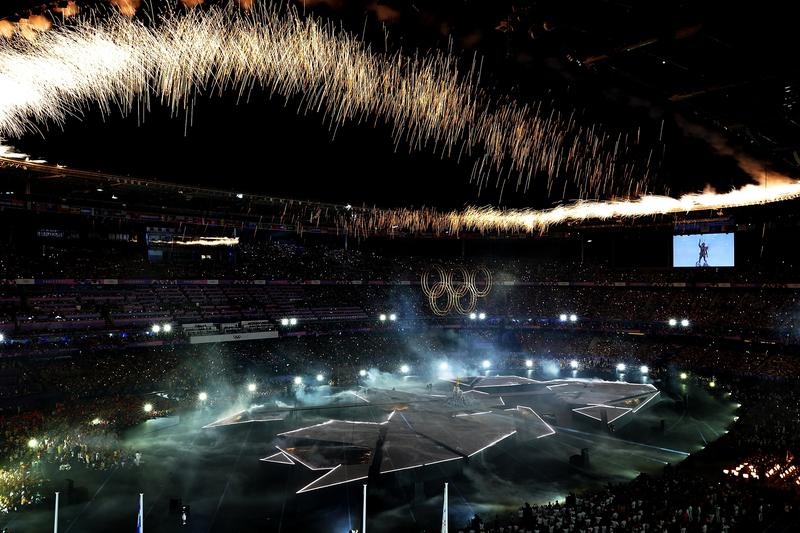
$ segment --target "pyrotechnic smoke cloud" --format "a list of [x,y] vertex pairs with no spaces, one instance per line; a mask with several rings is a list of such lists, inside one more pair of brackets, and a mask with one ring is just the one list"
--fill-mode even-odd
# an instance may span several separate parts
[[110,0],[112,4],[116,6],[119,10],[121,14],[127,17],[133,17],[141,5],[141,0]]

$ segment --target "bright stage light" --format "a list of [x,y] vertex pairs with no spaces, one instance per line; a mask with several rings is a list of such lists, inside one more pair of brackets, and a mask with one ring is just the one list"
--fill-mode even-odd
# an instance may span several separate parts
[[359,376],[361,377],[365,377],[367,375],[367,371],[363,369],[359,370]]
[[623,363],[618,363],[616,367],[617,371],[621,372],[625,371],[626,367],[627,366]]
[[324,380],[324,376],[321,374],[317,374],[316,377],[316,381],[318,382],[322,382]]
[[257,388],[257,386],[255,383],[252,383],[248,384],[247,388],[249,392],[256,392]]
[[201,401],[206,401],[208,398],[208,394],[205,392],[200,392],[198,395],[198,399]]
[[525,366],[528,368],[532,368],[533,366],[533,360],[529,359],[525,361]]
[[386,314],[380,314],[379,316],[379,320],[382,322],[386,321],[387,317]]
[[290,318],[289,321],[289,325],[293,326],[297,325],[298,321],[297,318]]
[[714,382],[713,380],[709,382],[709,387],[713,388],[717,387],[716,386],[715,380]]
[[690,323],[688,319],[682,319],[681,322],[681,326],[683,327],[687,327],[691,324]]
[[686,372],[681,372],[679,376],[681,380],[686,380],[688,376]]
[[157,324],[153,324],[151,328],[151,332],[157,334],[161,331],[161,326]]
[[302,378],[303,377],[297,376],[293,379],[295,385],[301,385],[303,381]]
[[577,315],[575,314],[571,314],[569,317],[570,322],[576,322],[577,320]]
[[405,364],[402,364],[400,368],[401,373],[406,374],[410,372],[410,368],[409,365]]
[[282,318],[280,322],[282,326],[288,326],[289,324],[289,319],[287,318]]
[[640,373],[644,374],[648,374],[649,372],[649,367],[646,365],[642,365],[640,368]]
[[145,403],[143,407],[144,412],[148,413],[152,412],[153,409],[153,405],[150,403]]
[[102,420],[98,417],[95,417],[91,422],[90,421],[91,425],[96,426],[102,424]]
[[170,333],[172,331],[172,327],[171,324],[165,324],[162,326],[162,330],[166,333]]
[[0,334],[0,342],[4,342],[5,338],[3,334],[1,332]]
[[491,367],[491,362],[488,360],[483,360],[482,363],[482,368],[487,369]]
[[578,361],[576,360],[571,360],[570,363],[570,367],[573,369],[578,369],[579,365]]
[[670,318],[668,321],[669,326],[671,327],[675,327],[677,324],[677,320],[673,318]]
[[473,312],[469,314],[470,321],[471,320],[476,320],[477,318],[477,314],[474,312]]
[[38,439],[34,438],[31,438],[28,442],[28,447],[32,449],[34,449],[38,447],[39,445],[39,443]]
[[391,313],[389,316],[389,320],[392,321],[396,321],[397,319],[397,315],[395,313]]
[[559,317],[559,321],[562,322],[566,322],[568,317],[567,316],[566,314],[560,314]]
[[439,365],[439,369],[442,370],[446,370],[450,367],[449,366],[447,362],[441,362]]
[[482,312],[478,314],[479,321],[480,320],[485,320],[486,316],[487,315],[483,312]]

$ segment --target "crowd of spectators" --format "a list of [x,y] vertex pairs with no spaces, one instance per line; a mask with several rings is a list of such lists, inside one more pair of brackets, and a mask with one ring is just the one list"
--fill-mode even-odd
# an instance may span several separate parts
[[764,531],[784,512],[783,495],[730,480],[717,480],[687,473],[668,470],[662,477],[653,477],[643,474],[632,481],[581,494],[570,494],[565,501],[532,506],[526,502],[515,514],[494,517],[484,522],[477,514],[461,532],[516,532],[549,533],[554,532],[611,533],[627,532],[682,533],[744,533]]
[[6,247],[0,254],[0,269],[6,279],[29,278],[40,279],[230,279],[301,280],[418,280],[422,270],[438,265],[448,268],[474,268],[485,265],[500,280],[512,279],[523,282],[551,282],[566,281],[610,284],[634,281],[661,285],[677,282],[726,283],[777,283],[797,281],[800,273],[785,263],[779,271],[762,271],[755,267],[740,267],[735,269],[713,269],[632,268],[612,265],[602,261],[566,260],[562,257],[555,258],[477,255],[453,256],[442,255],[434,257],[410,253],[384,254],[370,250],[336,245],[315,245],[286,240],[244,241],[224,249],[226,253],[188,254],[184,260],[151,261],[144,246],[139,243],[114,243],[108,246],[82,246],[79,241],[67,244],[51,241],[32,249]]
[[[416,370],[445,358],[476,363],[490,352],[498,367],[523,367],[523,360],[532,359],[538,369],[569,377],[574,359],[580,376],[612,371],[620,361],[631,367],[650,365],[651,379],[684,370],[701,383],[720,382],[716,394],[732,394],[742,407],[731,431],[713,444],[718,460],[734,465],[747,461],[765,469],[774,459],[789,465],[800,450],[800,415],[795,400],[798,390],[793,378],[800,370],[800,361],[787,349],[771,345],[751,346],[745,352],[738,343],[695,344],[622,334],[600,334],[584,331],[518,331],[513,334],[491,330],[432,330],[410,336],[396,332],[293,337],[261,342],[114,350],[108,353],[88,353],[51,360],[13,359],[0,362],[0,375],[20,377],[15,394],[56,393],[56,403],[23,408],[24,402],[6,402],[0,423],[3,440],[0,452],[2,506],[9,512],[40,500],[50,489],[46,467],[87,469],[136,468],[136,450],[128,449],[119,438],[119,432],[153,415],[197,405],[197,391],[207,391],[210,399],[228,399],[244,393],[246,383],[257,383],[260,396],[279,397],[290,391],[293,376],[323,374],[326,381],[342,386],[357,383],[359,368],[395,373],[402,361]],[[522,508],[523,515],[487,518],[485,529],[496,531],[620,531],[709,532],[760,531],[782,515],[784,507],[775,498],[764,496],[764,490],[795,489],[788,481],[749,483],[718,471],[716,476],[678,468],[675,473],[579,494],[559,504]],[[150,415],[142,410],[143,397],[159,391],[168,393],[170,404],[158,405]]]
[[41,407],[13,414],[4,412],[0,419],[0,513],[7,513],[41,501],[54,489],[49,474],[54,467],[61,471],[83,468],[95,470],[105,470],[139,466],[141,454],[121,442],[120,432],[141,422],[150,416],[163,416],[172,406],[163,405],[149,413],[144,413],[139,397],[127,396],[106,396],[73,402],[60,402],[50,407]]

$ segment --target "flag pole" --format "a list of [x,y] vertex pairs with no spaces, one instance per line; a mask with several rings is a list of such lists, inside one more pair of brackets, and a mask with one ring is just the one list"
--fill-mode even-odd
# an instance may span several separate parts
[[58,533],[58,524],[59,502],[59,492],[55,492],[55,511],[54,520],[53,531],[54,533]]
[[366,512],[367,506],[367,484],[363,484],[363,493],[362,516],[362,533],[366,533],[366,522],[367,510]]
[[445,482],[443,503],[442,518],[441,529],[441,533],[448,533],[448,484],[449,483]]

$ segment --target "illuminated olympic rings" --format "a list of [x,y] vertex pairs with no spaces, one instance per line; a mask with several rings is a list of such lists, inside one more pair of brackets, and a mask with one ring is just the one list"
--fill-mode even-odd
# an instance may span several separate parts
[[[423,293],[428,299],[431,311],[438,316],[444,316],[455,310],[461,314],[468,314],[476,310],[478,299],[486,297],[492,289],[492,274],[486,267],[478,267],[472,271],[462,267],[457,267],[450,269],[435,265],[432,270],[425,271],[421,276],[420,282]],[[483,275],[483,288],[478,288],[477,277]],[[432,271],[436,274],[432,283]]]

